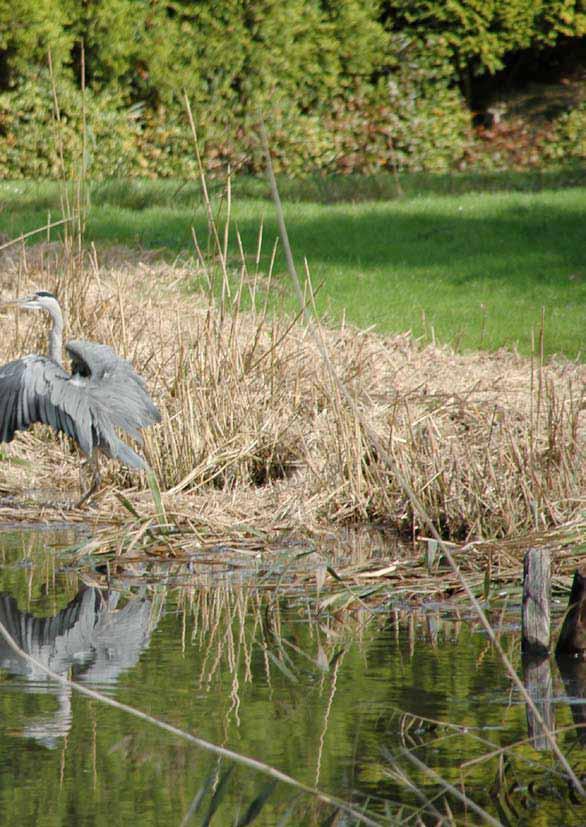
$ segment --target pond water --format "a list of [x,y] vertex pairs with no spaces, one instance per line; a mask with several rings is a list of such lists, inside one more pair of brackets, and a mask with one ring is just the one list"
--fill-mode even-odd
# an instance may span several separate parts
[[[284,580],[259,582],[232,569],[197,578],[177,565],[156,580],[143,572],[106,572],[101,566],[79,572],[69,565],[65,547],[76,539],[70,531],[0,532],[0,619],[22,648],[55,672],[208,741],[269,764],[305,784],[342,799],[378,824],[483,824],[483,816],[446,789],[451,784],[503,825],[585,825],[586,810],[550,751],[527,744],[527,710],[471,612],[433,605],[412,609],[390,605],[374,609],[356,604],[347,612],[316,611],[317,599]],[[0,824],[23,825],[314,825],[357,825],[356,816],[251,769],[215,755],[151,724],[56,683],[0,640]],[[566,687],[553,660],[547,667],[552,699],[549,710],[561,732],[557,740],[578,776],[586,775],[586,753],[573,722],[582,719],[580,674]],[[490,616],[508,654],[521,673],[517,613],[495,608]],[[570,707],[568,690],[579,699]]]

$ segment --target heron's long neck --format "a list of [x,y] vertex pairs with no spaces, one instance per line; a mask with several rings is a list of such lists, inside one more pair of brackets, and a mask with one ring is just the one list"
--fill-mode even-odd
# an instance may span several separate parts
[[48,355],[50,359],[62,366],[62,346],[63,322],[63,317],[60,309],[57,305],[49,310],[52,320],[52,324],[49,336],[49,342]]

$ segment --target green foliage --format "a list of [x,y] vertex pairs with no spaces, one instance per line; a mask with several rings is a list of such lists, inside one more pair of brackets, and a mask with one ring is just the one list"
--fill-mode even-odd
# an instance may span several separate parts
[[451,82],[451,71],[445,59],[426,44],[417,43],[404,36],[394,36],[392,40],[393,51],[397,58],[393,70],[385,80],[386,91],[385,116],[389,138],[396,154],[390,165],[407,170],[444,171],[458,163],[470,139],[470,117],[461,95]]
[[54,65],[58,67],[65,61],[72,44],[72,40],[65,27],[66,20],[61,4],[51,0],[0,0],[0,89],[7,89],[17,81],[19,74],[23,73],[33,64],[46,63],[48,50],[51,49]]
[[[146,0],[60,0],[59,5],[67,20],[66,29],[75,45],[71,55],[71,62],[77,78],[81,80],[81,46],[83,42],[85,78],[90,85],[99,90],[108,86],[131,96],[147,63],[149,50],[154,46],[151,40],[145,36],[151,22],[155,22],[159,36],[166,17],[160,4],[152,4]],[[160,13],[153,18],[153,8]]]
[[395,27],[411,35],[448,60],[461,73],[493,72],[502,68],[507,54],[531,47],[553,46],[560,36],[581,38],[586,32],[586,11],[579,0],[472,0],[386,0],[385,11]]
[[[376,18],[378,8],[355,0],[335,4],[325,11],[317,0],[295,0],[287,5],[269,0],[260,3],[231,0],[220,5],[213,2],[188,3],[176,1],[170,4],[173,11],[171,41],[176,44],[170,59],[173,72],[165,64],[150,65],[149,73],[160,106],[146,115],[143,150],[149,162],[157,156],[165,166],[162,174],[178,174],[186,162],[186,147],[192,152],[177,83],[179,77],[195,111],[206,160],[212,170],[230,160],[232,167],[260,168],[262,153],[258,138],[259,110],[263,113],[278,166],[296,174],[311,168],[324,168],[332,159],[331,113],[341,101],[352,101],[357,89],[372,92],[372,78],[386,60],[388,36]],[[173,140],[172,146],[161,142],[167,132]]]
[[573,110],[561,116],[558,120],[552,139],[548,144],[546,152],[557,161],[562,161],[568,157],[584,161],[586,157],[586,102],[584,102]]
[[[59,119],[55,117],[52,85],[47,71],[41,71],[38,75],[25,78],[14,92],[0,94],[0,127],[2,138],[0,145],[0,177],[69,177],[81,170],[84,148],[86,169],[89,175],[100,177],[104,175],[128,175],[134,168],[138,156],[136,145],[138,126],[128,112],[119,108],[120,100],[108,92],[98,95],[87,89],[85,99],[74,83],[61,74],[55,83],[59,109]],[[84,145],[83,112],[86,120]]]
[[[78,163],[82,152],[82,80],[86,81],[86,158],[89,174],[95,178],[122,175],[173,177],[197,173],[191,132],[185,115],[184,92],[189,97],[197,122],[202,153],[210,173],[230,168],[255,172],[263,165],[258,133],[259,111],[264,117],[277,169],[296,176],[311,172],[444,171],[468,164],[473,158],[470,117],[461,88],[467,92],[472,74],[497,70],[515,50],[553,46],[560,37],[578,37],[586,31],[586,14],[571,0],[449,0],[331,0],[291,0],[286,4],[269,0],[67,0],[0,1],[0,131],[5,140],[0,150],[0,176],[59,175],[59,143],[63,143],[66,170]],[[57,128],[52,122],[52,95],[45,68],[50,47],[64,120]],[[571,139],[572,123],[560,125],[560,144],[579,156],[579,141]]]

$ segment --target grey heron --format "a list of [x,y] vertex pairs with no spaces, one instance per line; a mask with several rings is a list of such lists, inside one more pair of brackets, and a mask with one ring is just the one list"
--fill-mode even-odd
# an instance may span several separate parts
[[160,413],[148,394],[145,383],[128,361],[118,356],[109,346],[81,340],[66,342],[65,349],[71,358],[72,370],[70,375],[62,365],[62,351],[63,315],[57,298],[49,291],[41,290],[32,295],[2,303],[33,310],[45,310],[52,319],[47,356],[32,354],[0,366],[0,442],[10,442],[17,431],[27,429],[34,423],[44,423],[74,439],[86,457],[93,473],[91,486],[78,502],[78,507],[95,493],[100,483],[98,450],[132,468],[143,469],[148,467],[143,459],[117,436],[117,428],[142,445],[140,429],[160,421]]

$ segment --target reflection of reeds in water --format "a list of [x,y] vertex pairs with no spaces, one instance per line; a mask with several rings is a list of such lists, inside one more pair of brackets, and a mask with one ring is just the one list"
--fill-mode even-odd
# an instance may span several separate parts
[[[194,678],[202,692],[211,693],[224,708],[224,735],[227,744],[241,725],[240,714],[250,700],[251,684],[262,684],[269,699],[281,699],[283,681],[293,689],[307,670],[314,672],[314,691],[319,698],[318,727],[314,732],[315,756],[313,783],[319,785],[323,758],[327,763],[333,735],[329,732],[334,704],[347,704],[343,693],[347,690],[348,674],[344,675],[348,646],[358,641],[368,627],[371,633],[382,623],[391,627],[393,636],[400,635],[402,652],[407,663],[420,654],[420,646],[429,645],[436,654],[447,644],[455,647],[461,632],[470,630],[469,612],[464,622],[457,610],[448,618],[437,612],[396,609],[390,619],[365,611],[339,617],[316,614],[306,607],[303,637],[292,635],[291,603],[271,593],[250,588],[197,588],[183,595],[185,639],[201,653],[201,668]],[[384,802],[387,814],[426,818],[441,815],[440,823],[457,825],[466,810],[485,823],[499,823],[494,807],[497,789],[490,796],[485,779],[505,761],[510,773],[520,778],[548,777],[555,790],[560,789],[559,768],[551,768],[551,759],[530,749],[530,738],[515,739],[504,747],[502,728],[483,725],[483,712],[467,714],[465,722],[458,723],[411,713],[389,704],[381,714],[380,727],[398,744],[380,758],[369,754],[369,770],[360,764],[351,771],[389,778],[406,794],[396,801],[389,795]],[[488,640],[481,643],[467,677],[471,680],[492,649]],[[513,729],[522,712],[522,707],[511,703],[504,714]],[[547,799],[546,782],[529,794],[534,803]],[[373,793],[370,801],[378,818],[382,804]],[[512,657],[519,658],[519,641],[507,645]],[[367,641],[363,655],[365,664],[369,661]]]
[[255,653],[262,664],[263,678],[270,690],[272,679],[272,671],[276,670],[290,680],[296,681],[296,669],[289,654],[281,633],[280,602],[267,593],[259,593],[254,587],[234,588],[228,586],[216,585],[208,589],[200,588],[190,593],[188,605],[184,606],[192,621],[190,643],[197,646],[202,655],[198,684],[203,691],[208,692],[227,674],[231,675],[230,706],[228,715],[234,713],[236,720],[240,703],[238,694],[241,681],[249,684],[253,682],[252,660]]
[[[192,648],[197,669],[189,684],[197,694],[210,695],[219,709],[221,745],[229,747],[238,741],[238,730],[251,726],[250,705],[263,693],[269,704],[296,697],[299,713],[291,718],[292,725],[307,713],[305,692],[310,686],[316,711],[312,736],[315,749],[307,769],[312,784],[327,783],[332,760],[328,753],[339,730],[331,730],[333,721],[339,726],[341,712],[358,713],[343,696],[348,690],[348,667],[352,662],[351,647],[358,643],[363,669],[373,664],[367,649],[381,624],[391,630],[386,646],[397,637],[406,668],[419,654],[424,639],[431,645],[431,662],[470,625],[468,611],[464,623],[456,610],[453,618],[434,611],[394,610],[390,616],[360,608],[354,613],[320,613],[317,593],[314,601],[306,594],[248,586],[237,586],[194,578],[193,584],[173,588],[172,605],[177,607],[182,618],[177,628],[183,648]],[[497,773],[500,760],[505,771],[500,788],[495,785],[494,797],[505,795],[508,805],[518,807],[522,778],[542,776],[538,789],[530,789],[531,801],[538,803],[546,798],[546,787],[560,791],[559,767],[549,767],[552,758],[536,754],[525,740],[500,747],[507,738],[500,730],[482,725],[483,713],[472,714],[460,725],[385,705],[379,721],[361,735],[369,739],[372,732],[388,732],[394,749],[381,757],[362,747],[357,764],[351,768],[355,778],[389,778],[405,793],[378,799],[375,788],[367,806],[374,823],[393,823],[400,817],[425,820],[440,813],[444,824],[459,824],[464,811],[474,812],[474,803],[495,812],[487,798],[486,763]],[[236,774],[223,778],[228,766],[223,759],[212,779],[198,787],[197,813],[217,812],[219,819],[234,803],[234,787],[239,785]],[[246,787],[248,797],[240,797],[242,812],[265,801],[261,809],[280,807],[279,814],[285,816],[281,790],[277,792],[260,780]],[[292,812],[290,823],[320,823],[333,812],[322,804],[315,814],[304,798]],[[490,649],[490,641],[482,641],[469,674],[471,681]],[[154,607],[163,600],[161,585],[143,587]],[[505,714],[512,724],[523,710],[513,704]],[[49,570],[37,570],[33,588],[36,593]],[[462,756],[476,755],[473,761],[463,762]],[[386,808],[387,820],[379,816]]]
[[[182,645],[195,647],[200,652],[199,671],[194,680],[201,691],[213,695],[224,708],[223,721],[223,744],[229,744],[234,736],[233,727],[240,728],[241,693],[246,685],[263,684],[269,701],[282,702],[282,689],[275,686],[276,679],[297,688],[308,668],[320,675],[320,694],[324,699],[323,727],[319,737],[314,784],[318,787],[320,766],[331,706],[336,692],[337,675],[344,659],[338,655],[341,640],[350,638],[356,631],[348,629],[344,634],[333,629],[341,624],[334,620],[305,618],[304,635],[291,640],[290,618],[283,618],[282,597],[268,590],[260,590],[254,587],[215,586],[181,589],[178,593],[178,604],[183,614]],[[322,803],[308,804],[304,799],[296,799],[286,808],[281,807],[279,811],[283,824],[294,823],[320,824],[325,817],[334,818],[335,814],[325,809]],[[208,795],[213,788],[212,803],[221,801],[226,792],[223,786],[225,775],[220,766],[210,787],[197,791],[199,796]],[[274,785],[267,785],[245,811],[251,814],[272,795]],[[368,809],[364,808],[364,815],[370,824]],[[379,823],[375,815],[372,823]],[[197,807],[202,806],[198,796]]]

